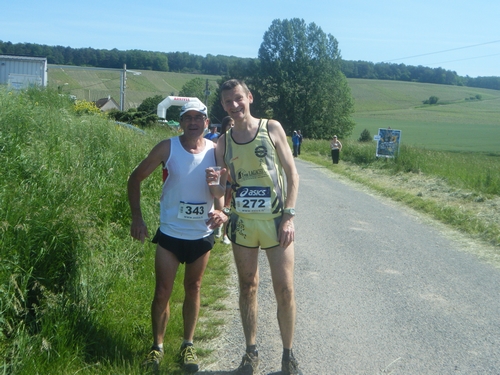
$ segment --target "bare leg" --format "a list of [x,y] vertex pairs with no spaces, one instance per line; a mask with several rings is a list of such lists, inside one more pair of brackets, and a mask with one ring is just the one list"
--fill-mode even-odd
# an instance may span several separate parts
[[155,265],[156,283],[154,297],[151,308],[152,325],[154,345],[158,345],[163,343],[165,331],[169,318],[170,313],[169,306],[169,301],[173,288],[175,278],[179,263],[175,255],[158,245],[156,250]]
[[283,348],[290,349],[292,348],[295,326],[296,312],[296,308],[294,290],[294,245],[293,243],[285,249],[279,246],[271,249],[265,250],[269,261],[274,290],[277,302],[277,316],[283,344]]
[[233,243],[233,254],[238,272],[240,293],[239,300],[240,310],[243,328],[247,346],[256,344],[257,320],[258,305],[257,298],[258,285],[259,281],[258,264],[258,255],[259,249],[242,247]]
[[183,307],[184,331],[184,339],[189,341],[193,340],[196,325],[200,308],[200,293],[202,278],[208,262],[210,254],[210,251],[205,254],[194,262],[186,265],[184,281],[185,297]]

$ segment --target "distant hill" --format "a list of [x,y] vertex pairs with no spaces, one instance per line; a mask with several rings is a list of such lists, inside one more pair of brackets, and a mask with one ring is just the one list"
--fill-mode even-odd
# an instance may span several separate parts
[[[62,92],[74,95],[78,98],[93,101],[110,96],[118,102],[120,101],[120,93],[122,70],[105,69],[52,65],[48,67],[48,87],[59,88]],[[216,85],[220,76],[198,74],[163,72],[147,70],[134,70],[126,74],[125,105],[125,109],[138,107],[144,99],[157,95],[169,96],[178,94],[184,84],[192,79],[197,78],[207,79]]]
[[[500,91],[470,87],[368,79],[348,79],[355,105],[354,119],[357,124],[350,138],[357,139],[363,129],[368,129],[372,136],[378,133],[378,128],[391,127],[395,129],[401,129],[403,142],[439,149],[457,150],[453,143],[462,145],[464,142],[453,142],[456,137],[465,137],[471,140],[466,143],[465,150],[474,151],[500,152]],[[110,95],[119,103],[120,93],[121,70],[96,70],[92,68],[84,68],[57,66],[50,65],[48,75],[49,87],[58,87],[65,93],[76,95],[79,99],[94,100]],[[137,107],[146,98],[157,95],[167,96],[176,95],[187,81],[200,77],[216,85],[221,76],[182,73],[146,71],[139,70],[140,74],[127,73],[125,108]],[[431,96],[439,97],[437,105],[429,106],[422,103]]]
[[[468,87],[392,81],[355,79],[348,79],[355,102],[354,119],[356,123],[351,138],[356,140],[364,129],[369,130],[372,136],[378,133],[379,128],[390,128],[402,130],[402,142],[438,150],[494,152],[500,156],[500,91],[487,89]],[[427,100],[431,95],[439,98],[437,105],[424,105],[423,101]]]

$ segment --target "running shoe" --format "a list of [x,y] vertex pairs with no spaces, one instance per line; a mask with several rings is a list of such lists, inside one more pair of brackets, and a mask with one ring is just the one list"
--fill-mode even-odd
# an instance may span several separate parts
[[186,345],[185,347],[181,347],[180,356],[180,361],[184,371],[190,373],[196,373],[199,369],[198,361],[195,348],[191,345]]
[[292,356],[287,360],[282,360],[282,367],[281,374],[284,375],[303,375],[302,371],[299,369],[299,365],[296,359]]
[[258,355],[250,353],[246,353],[243,357],[240,365],[236,371],[236,375],[250,375],[257,374],[259,362]]
[[152,370],[154,373],[158,373],[159,369],[159,365],[162,359],[164,354],[162,350],[160,348],[153,346],[150,351],[146,357],[145,361],[143,362],[143,366],[147,367],[148,370]]
[[224,235],[223,242],[225,244],[231,244],[231,242],[227,236],[228,235]]

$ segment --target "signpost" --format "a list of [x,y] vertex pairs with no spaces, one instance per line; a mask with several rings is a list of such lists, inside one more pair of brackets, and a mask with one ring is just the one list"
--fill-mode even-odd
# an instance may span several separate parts
[[376,157],[381,157],[392,158],[398,154],[401,137],[401,130],[391,129],[390,127],[386,128],[379,128],[378,134],[374,138],[377,142]]

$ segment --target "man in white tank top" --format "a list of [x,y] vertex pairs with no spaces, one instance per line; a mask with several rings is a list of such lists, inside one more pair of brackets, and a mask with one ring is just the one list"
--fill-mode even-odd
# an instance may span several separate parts
[[[132,173],[128,182],[128,194],[132,217],[131,236],[142,242],[150,235],[142,216],[140,202],[140,183],[149,176],[159,165],[163,166],[164,183],[160,200],[160,226],[151,242],[157,244],[155,260],[156,284],[151,310],[153,333],[153,344],[144,364],[156,371],[163,356],[163,340],[169,317],[169,301],[178,267],[181,263],[185,263],[184,340],[181,346],[181,355],[184,371],[192,373],[198,371],[197,357],[193,345],[193,338],[200,307],[200,291],[201,281],[214,243],[213,229],[221,225],[228,219],[220,210],[214,210],[214,199],[210,192],[206,182],[205,169],[215,165],[214,143],[202,137],[209,123],[206,106],[199,102],[189,102],[181,108],[180,125],[184,134],[159,142]],[[215,199],[216,208],[222,208],[221,199]]]

